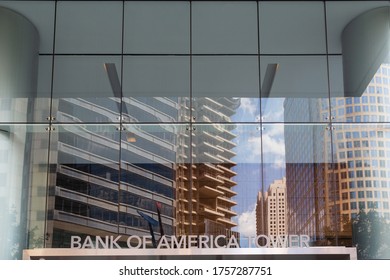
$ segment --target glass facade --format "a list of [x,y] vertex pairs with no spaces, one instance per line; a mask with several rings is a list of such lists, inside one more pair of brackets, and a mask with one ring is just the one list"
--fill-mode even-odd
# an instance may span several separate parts
[[[148,217],[158,222],[153,229],[156,236],[221,235],[237,238],[241,247],[255,247],[252,237],[258,235],[310,235],[310,246],[356,246],[359,259],[390,259],[390,34],[390,1],[4,1],[0,1],[0,51],[0,73],[0,259],[21,258],[22,250],[30,248],[69,248],[72,236],[121,236],[120,242],[126,242],[127,237],[150,235]],[[31,42],[31,55],[21,55],[17,51],[24,41],[33,42],[32,29],[39,34],[39,49]],[[11,29],[8,14],[15,18],[23,18],[31,28]],[[4,42],[10,36],[16,41],[10,48]]]

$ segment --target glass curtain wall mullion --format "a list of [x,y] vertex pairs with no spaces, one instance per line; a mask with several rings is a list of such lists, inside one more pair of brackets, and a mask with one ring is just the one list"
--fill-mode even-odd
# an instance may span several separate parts
[[194,209],[193,200],[193,188],[194,184],[193,175],[193,144],[192,146],[193,140],[193,123],[195,122],[195,118],[193,115],[193,54],[193,3],[191,0],[189,3],[190,7],[189,12],[189,40],[190,38],[189,53],[190,58],[189,67],[190,80],[189,83],[189,120],[188,125],[189,129],[188,134],[189,132],[189,178],[189,203],[188,207],[189,213],[189,228],[188,235],[197,234],[199,229],[193,229],[193,219],[194,219],[193,215],[194,211],[198,214],[198,209]]
[[[260,173],[261,171],[261,188],[260,190],[262,195],[261,196],[260,206],[256,206],[263,208],[266,203],[265,199],[265,194],[268,189],[265,185],[265,169],[262,163],[264,162],[263,153],[264,155],[263,146],[263,120],[262,115],[263,117],[262,96],[262,83],[261,78],[262,76],[261,67],[260,44],[261,46],[260,25],[260,5],[258,0],[257,3],[257,30],[258,42],[257,47],[258,63],[259,81],[258,79],[259,85],[259,111],[260,113],[258,121],[259,123],[260,135],[261,155],[260,164],[261,168]],[[261,223],[260,228],[265,230],[266,226],[266,222],[265,215],[267,215],[266,211],[260,213],[263,217],[260,218],[260,221],[256,221]],[[261,232],[256,232],[257,235]],[[257,224],[257,229],[259,226]]]
[[[333,122],[334,117],[333,117],[331,105],[331,91],[330,72],[329,55],[328,32],[328,25],[327,8],[325,0],[323,4],[324,10],[324,17],[325,25],[324,23],[325,33],[326,55],[327,55],[326,62],[327,74],[328,96],[328,101],[327,99],[328,107],[328,126],[330,129],[330,144],[331,162],[332,170],[330,183],[332,191],[333,197],[332,199],[334,207],[338,206],[337,205],[337,198],[336,194],[337,190],[337,186],[336,175],[334,171],[334,166],[337,164],[334,157],[333,135],[334,131]],[[339,235],[341,230],[339,227],[340,223],[339,221],[340,217],[339,215],[339,211],[336,210],[336,213],[334,213],[334,221],[335,229],[334,227],[335,235],[335,246],[338,246],[339,240]]]
[[[48,247],[47,244],[52,238],[49,233],[48,226],[49,217],[50,189],[50,173],[52,172],[50,167],[51,145],[52,136],[53,130],[49,130],[48,139],[48,148],[47,159],[48,165],[47,169],[46,190],[45,216],[45,231],[43,234],[43,243],[44,241],[43,247],[46,248]],[[53,96],[54,82],[53,84],[54,79],[55,59],[56,58],[55,53],[56,40],[57,24],[57,1],[55,1],[54,6],[54,17],[53,32],[52,51],[51,55],[52,57],[50,81],[50,101],[49,116],[46,117],[49,122],[49,128],[53,127],[53,122],[55,121],[55,117],[53,115]]]
[[123,1],[122,6],[122,11],[121,16],[122,14],[121,25],[121,49],[120,70],[121,74],[120,75],[120,100],[119,121],[119,125],[120,129],[119,136],[119,162],[118,185],[118,197],[117,214],[118,212],[117,219],[117,234],[120,235],[120,220],[121,200],[122,194],[121,185],[122,163],[122,134],[125,133],[123,124],[124,120],[123,111],[125,107],[123,99],[124,98],[123,93],[124,66],[124,39],[125,17],[125,1]]
[[[218,231],[241,237],[245,248],[244,235],[253,232],[253,220],[259,217],[253,210],[255,193],[261,206],[260,228],[267,228],[267,214],[283,217],[272,208],[265,209],[272,191],[283,184],[291,223],[288,234],[311,234],[313,246],[351,246],[356,236],[352,224],[362,212],[376,212],[387,225],[390,220],[389,198],[390,194],[390,134],[387,127],[390,123],[390,65],[387,60],[376,69],[377,63],[364,63],[363,55],[358,56],[359,74],[352,86],[359,84],[363,90],[347,91],[345,53],[343,33],[357,17],[378,9],[386,15],[390,1],[313,1],[309,2],[245,1],[57,1],[43,12],[27,11],[27,1],[18,1],[15,11],[24,13],[42,31],[53,30],[39,59],[38,92],[36,110],[27,109],[27,121],[21,109],[16,110],[20,118],[2,123],[14,129],[22,127],[14,136],[26,139],[24,150],[31,165],[25,180],[37,180],[25,187],[28,191],[30,212],[26,213],[27,246],[59,247],[69,245],[71,231],[85,235],[148,235],[148,224],[137,210],[158,218],[155,202],[161,203],[164,228],[177,235],[212,235]],[[371,37],[362,40],[363,32],[356,32],[355,52],[361,47],[358,40],[365,41],[368,55],[376,56],[376,45],[387,41],[379,30],[390,31],[390,14],[377,26],[369,28]],[[105,63],[117,66],[117,90],[113,93],[103,67]],[[276,233],[278,220],[273,220],[271,234]],[[44,19],[54,16],[54,21],[45,26]],[[12,95],[11,102],[19,102],[17,95]],[[111,16],[111,22],[96,21]],[[366,75],[364,65],[373,65]],[[39,118],[29,121],[30,112]],[[1,105],[7,111],[8,100]]]

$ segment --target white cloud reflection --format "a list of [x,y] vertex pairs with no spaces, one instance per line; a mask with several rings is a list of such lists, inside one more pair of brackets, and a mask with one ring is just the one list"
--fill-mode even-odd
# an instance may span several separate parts
[[242,236],[246,237],[251,236],[255,236],[256,234],[256,215],[255,204],[250,207],[249,206],[249,210],[238,215],[237,220],[238,223],[237,230]]
[[282,125],[269,125],[264,128],[262,137],[263,151],[263,157],[264,163],[274,165],[274,167],[279,168],[285,167],[285,159],[284,126]]
[[266,125],[262,133],[262,140],[260,134],[256,135],[248,136],[247,141],[239,140],[238,156],[242,158],[247,162],[258,162],[263,152],[263,157],[264,163],[270,163],[274,164],[278,167],[283,167],[285,163],[285,154],[284,131],[284,125]]
[[241,98],[240,101],[240,109],[242,109],[244,114],[254,115],[257,111],[258,113],[258,104],[257,99],[245,98]]
[[[237,145],[235,151],[237,155],[233,160],[238,163],[235,170],[238,174],[235,178],[237,185],[234,190],[239,194],[234,198],[239,204],[234,208],[238,215],[233,219],[238,225],[234,230],[241,233],[241,245],[245,246],[248,240],[244,241],[243,237],[256,236],[256,199],[258,191],[262,188],[263,183],[267,189],[267,184],[275,179],[280,179],[283,175],[285,171],[285,149],[284,124],[263,123],[262,131],[259,121],[261,119],[257,117],[256,122],[248,124],[237,124],[237,128],[234,133],[238,136],[234,140]],[[259,99],[256,103],[253,99],[241,98],[240,114],[240,118],[247,120],[258,116]],[[283,118],[283,110],[274,110],[272,119]],[[264,121],[270,121],[270,119],[265,118]]]

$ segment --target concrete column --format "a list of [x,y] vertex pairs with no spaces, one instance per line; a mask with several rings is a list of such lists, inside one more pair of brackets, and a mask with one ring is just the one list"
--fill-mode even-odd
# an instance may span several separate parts
[[33,107],[28,105],[34,101],[36,95],[39,39],[38,32],[31,22],[21,15],[11,10],[0,7],[0,259],[8,259],[21,258],[21,251],[26,247],[27,227],[27,220],[30,166],[31,140],[27,132],[28,108]]
[[361,96],[382,63],[389,63],[390,42],[389,13],[389,6],[372,9],[362,14],[353,19],[344,29],[342,35],[342,45],[343,65],[345,97],[359,97]]

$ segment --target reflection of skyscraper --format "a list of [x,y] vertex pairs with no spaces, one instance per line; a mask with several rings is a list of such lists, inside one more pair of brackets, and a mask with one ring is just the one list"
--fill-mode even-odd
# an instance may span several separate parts
[[[140,210],[156,218],[156,201],[161,204],[162,221],[165,233],[169,235],[174,233],[175,219],[174,215],[175,197],[175,172],[177,136],[172,126],[141,126],[130,126],[125,130],[118,129],[119,125],[61,125],[57,133],[53,135],[52,172],[53,188],[49,201],[49,221],[47,231],[53,247],[67,246],[71,234],[88,235],[149,235],[148,225],[136,211]],[[71,120],[84,122],[84,118],[108,119],[115,116],[116,101],[111,99],[111,105],[106,98],[103,105],[99,99],[69,99],[59,99],[57,119],[63,122]],[[164,98],[152,98],[155,105],[153,110],[145,110],[143,114],[156,119],[161,115],[166,116],[167,111],[171,112],[171,118],[177,118],[177,104],[170,100],[164,103]],[[167,104],[174,104],[170,110],[166,110]],[[141,103],[145,101],[141,99],[136,101]]]
[[180,164],[178,171],[177,204],[177,235],[189,234],[224,235],[229,236],[234,233],[230,230],[236,225],[231,218],[237,215],[231,208],[237,204],[231,198],[237,194],[232,189],[236,184],[231,178],[237,174],[230,169],[237,164],[231,160],[236,154],[231,150],[236,146],[232,141],[236,136],[231,132],[236,126],[229,124],[220,124],[216,123],[210,124],[211,120],[219,122],[230,122],[230,117],[239,104],[239,100],[231,98],[221,98],[217,99],[205,98],[197,98],[198,113],[197,120],[202,123],[188,128],[191,132],[191,136],[185,133],[182,140],[188,150],[192,151],[193,162],[189,164]]
[[[207,124],[181,130],[180,126],[164,125],[123,125],[124,130],[117,130],[116,125],[62,125],[52,139],[54,155],[51,160],[54,168],[51,177],[55,186],[49,200],[51,220],[48,224],[47,232],[53,247],[67,246],[71,234],[88,235],[149,235],[148,224],[136,212],[140,210],[156,218],[156,202],[161,203],[162,222],[165,234],[222,234],[231,235],[231,228],[237,225],[231,219],[237,214],[231,209],[236,203],[231,199],[236,193],[231,189],[237,184],[230,179],[237,174],[230,169],[236,164],[231,159],[236,154],[230,150],[236,146],[232,141],[236,136],[231,132],[233,125]],[[68,99],[59,99],[57,119],[62,122],[72,121],[83,122],[87,119],[115,119],[116,100],[111,100],[112,104],[101,104],[99,99]],[[137,116],[141,114],[140,108],[148,108],[142,113],[145,118],[156,121],[168,115],[173,119],[186,117],[185,101],[177,98],[138,98],[131,103],[142,104],[146,102],[149,106],[138,106]],[[205,123],[211,114],[218,115],[222,121],[228,121],[236,106],[237,100],[224,98],[217,100],[205,98],[200,100],[198,106],[202,106],[203,115],[199,116]],[[190,149],[195,160],[192,164],[186,164],[186,158]],[[131,116],[132,106],[128,105]]]
[[[329,179],[325,174],[326,163],[329,161],[329,155],[325,153],[325,142],[324,138],[325,130],[325,126],[321,125],[285,125],[284,129],[285,135],[287,203],[288,207],[287,216],[289,234],[306,234],[312,237],[312,241],[323,238],[326,226],[330,226],[330,214],[326,212],[329,197],[325,194],[329,191]],[[318,101],[314,99],[285,99],[285,108],[296,108],[294,102],[307,102],[306,106],[313,110],[318,109]],[[292,113],[285,110],[285,114]],[[301,114],[307,113],[302,110]]]
[[261,235],[261,234],[273,236],[284,236],[288,234],[287,225],[287,206],[286,177],[281,180],[275,180],[270,186],[267,192],[263,196],[261,192],[259,192],[256,207],[256,231],[257,235]]
[[266,214],[267,212],[265,200],[266,194],[263,197],[263,194],[260,190],[258,193],[256,204],[256,210],[255,208],[256,214],[256,233],[257,235],[266,234]]
[[[390,110],[389,81],[390,65],[383,64],[378,70],[371,82],[361,96],[351,97],[336,97],[331,99],[332,130],[325,130],[325,125],[285,126],[286,160],[286,173],[288,197],[289,229],[290,233],[310,234],[315,242],[324,239],[341,238],[350,237],[352,233],[348,223],[356,217],[360,210],[368,211],[373,209],[386,219],[390,219],[388,182],[390,162],[387,158],[390,156],[390,149],[389,134],[385,125],[378,125],[378,122],[388,121]],[[285,99],[285,114],[298,113],[289,111],[288,108],[297,108],[296,102],[306,102],[311,110],[319,110],[322,116],[327,116],[329,111],[327,99],[299,101],[294,99]]]
[[390,117],[390,97],[389,92],[390,64],[382,64],[361,97],[335,98],[332,102],[332,114],[336,121],[344,121],[357,123],[362,122],[366,125],[356,124],[350,124],[337,127],[333,135],[334,155],[336,164],[335,169],[335,174],[338,184],[337,188],[339,193],[337,203],[342,218],[341,222],[355,218],[360,210],[368,211],[373,209],[386,219],[390,219],[388,183],[390,163],[389,159],[390,155],[390,132],[387,126],[378,124],[369,126],[369,122],[381,122],[388,121]]

